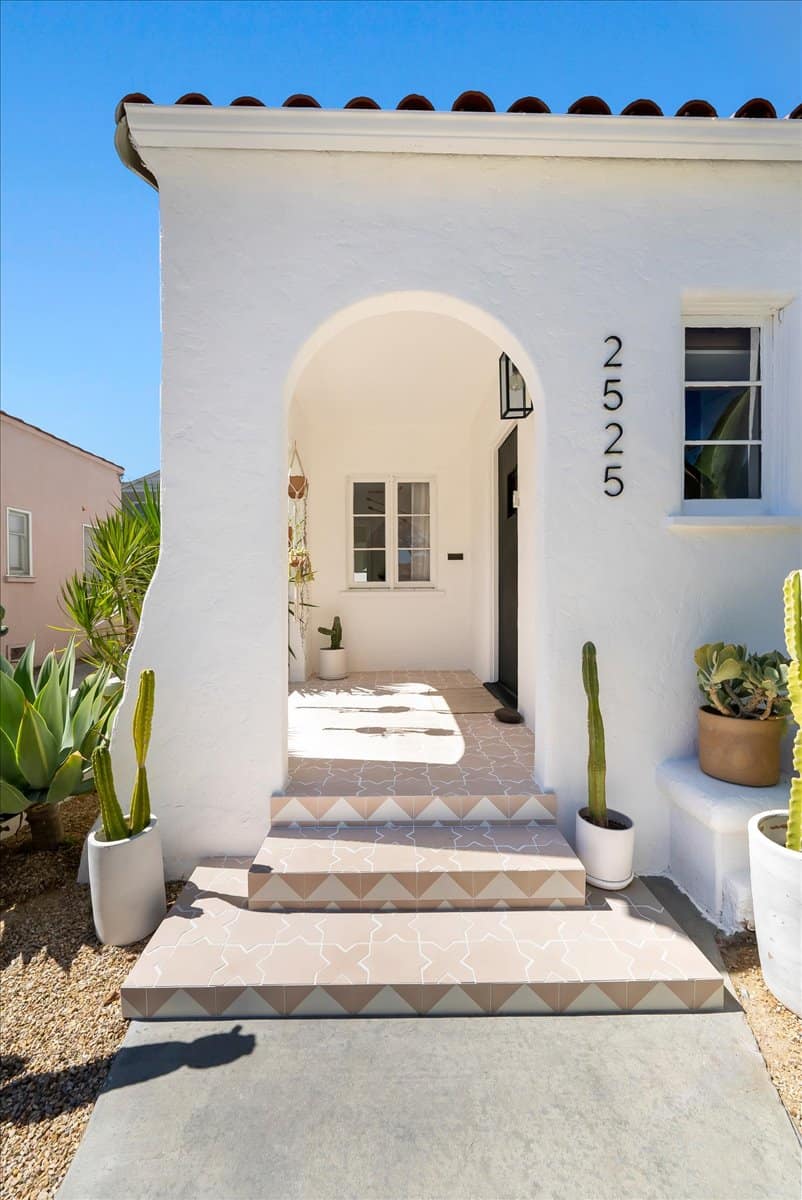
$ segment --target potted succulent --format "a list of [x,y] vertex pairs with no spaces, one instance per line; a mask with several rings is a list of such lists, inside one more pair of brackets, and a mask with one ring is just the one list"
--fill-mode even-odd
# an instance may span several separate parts
[[0,654],[0,814],[6,816],[24,813],[29,823],[34,850],[54,850],[63,839],[60,803],[70,796],[94,789],[88,762],[93,750],[104,738],[122,692],[118,686],[109,696],[110,669],[105,667],[87,677],[78,688],[73,688],[75,651],[72,639],[60,658],[51,651],[44,660],[37,674],[34,670],[35,642],[31,642],[14,668]]
[[346,651],[342,646],[342,626],[339,616],[335,616],[330,628],[318,627],[318,632],[330,638],[330,647],[321,647],[319,654],[319,678],[326,680],[335,680],[344,678],[347,674],[347,666]]
[[[790,780],[789,809],[769,811],[752,816],[748,825],[750,869],[756,935],[762,971],[767,987],[788,1008],[802,1018],[802,777],[802,728],[797,729],[793,749],[794,777]],[[788,671],[788,688],[793,719],[798,727],[802,725],[802,571],[794,570],[784,583],[785,631],[790,663]]]
[[763,654],[749,653],[744,645],[713,643],[700,646],[694,654],[699,688],[706,701],[698,710],[699,763],[701,770],[711,777],[736,784],[757,787],[774,786],[780,777],[780,751],[788,710],[788,660],[779,650]]
[[599,701],[598,671],[595,645],[589,641],[582,648],[582,676],[588,704],[588,805],[577,812],[575,832],[577,854],[585,867],[588,883],[606,890],[621,890],[633,880],[634,827],[631,819],[622,813],[609,809],[606,804],[606,765],[604,731]]
[[100,802],[101,828],[89,834],[88,842],[88,866],[94,923],[99,940],[104,943],[121,946],[137,941],[152,933],[163,917],[166,909],[162,848],[157,820],[151,813],[145,761],[151,733],[156,679],[152,670],[141,672],[133,722],[133,736],[137,767],[129,814],[124,815],[116,795],[110,753],[107,747],[96,748],[92,759],[96,788]]

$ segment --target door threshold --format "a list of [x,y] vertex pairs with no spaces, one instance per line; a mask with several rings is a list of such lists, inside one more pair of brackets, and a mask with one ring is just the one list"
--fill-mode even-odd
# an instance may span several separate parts
[[494,697],[500,701],[503,706],[517,711],[518,707],[518,700],[517,695],[512,692],[501,683],[497,681],[495,682],[485,682],[483,685]]

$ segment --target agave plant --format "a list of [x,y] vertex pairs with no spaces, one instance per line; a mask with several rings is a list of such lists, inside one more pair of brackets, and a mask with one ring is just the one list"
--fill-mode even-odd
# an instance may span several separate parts
[[121,695],[121,688],[106,695],[111,673],[107,666],[87,677],[78,688],[73,688],[76,649],[72,640],[60,658],[53,652],[48,653],[37,674],[34,669],[35,642],[31,642],[14,669],[0,654],[0,814],[9,815],[27,813],[35,849],[54,849],[63,836],[59,806],[66,797],[91,790],[93,786],[89,764],[93,750],[106,738],[109,725]]
[[145,483],[142,492],[126,499],[120,508],[96,520],[92,527],[92,543],[89,571],[82,575],[76,573],[63,584],[61,599],[62,607],[73,623],[70,631],[84,639],[88,648],[87,658],[97,666],[108,666],[118,677],[123,677],[140,619],[145,595],[158,561],[161,531],[161,518],[158,494]]

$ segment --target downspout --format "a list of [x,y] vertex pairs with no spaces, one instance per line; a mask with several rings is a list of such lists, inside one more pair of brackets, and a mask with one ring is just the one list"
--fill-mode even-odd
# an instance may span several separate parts
[[145,104],[152,104],[151,98],[139,93],[133,93],[125,96],[118,104],[115,111],[115,119],[116,125],[114,137],[114,144],[119,157],[125,166],[143,179],[158,192],[158,183],[156,178],[143,161],[131,137],[129,126],[125,110],[126,103]]

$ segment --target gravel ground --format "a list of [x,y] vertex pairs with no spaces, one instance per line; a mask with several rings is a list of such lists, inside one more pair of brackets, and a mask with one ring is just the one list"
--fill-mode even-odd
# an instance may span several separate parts
[[802,1136],[802,1021],[777,1001],[765,985],[760,969],[755,935],[751,932],[718,941],[722,956],[736,992],[769,1070],[773,1082],[792,1120]]
[[[0,1061],[0,1119],[3,1150],[2,1200],[51,1200],[72,1160],[114,1055],[128,1027],[120,1015],[118,989],[144,943],[122,949],[99,945],[93,930],[88,888],[75,883],[82,843],[97,814],[96,796],[89,795],[66,801],[63,812],[67,843],[56,852],[32,853],[27,827],[0,845],[1,913],[0,994],[2,998],[2,1057]],[[169,897],[173,899],[180,885],[168,885]]]

